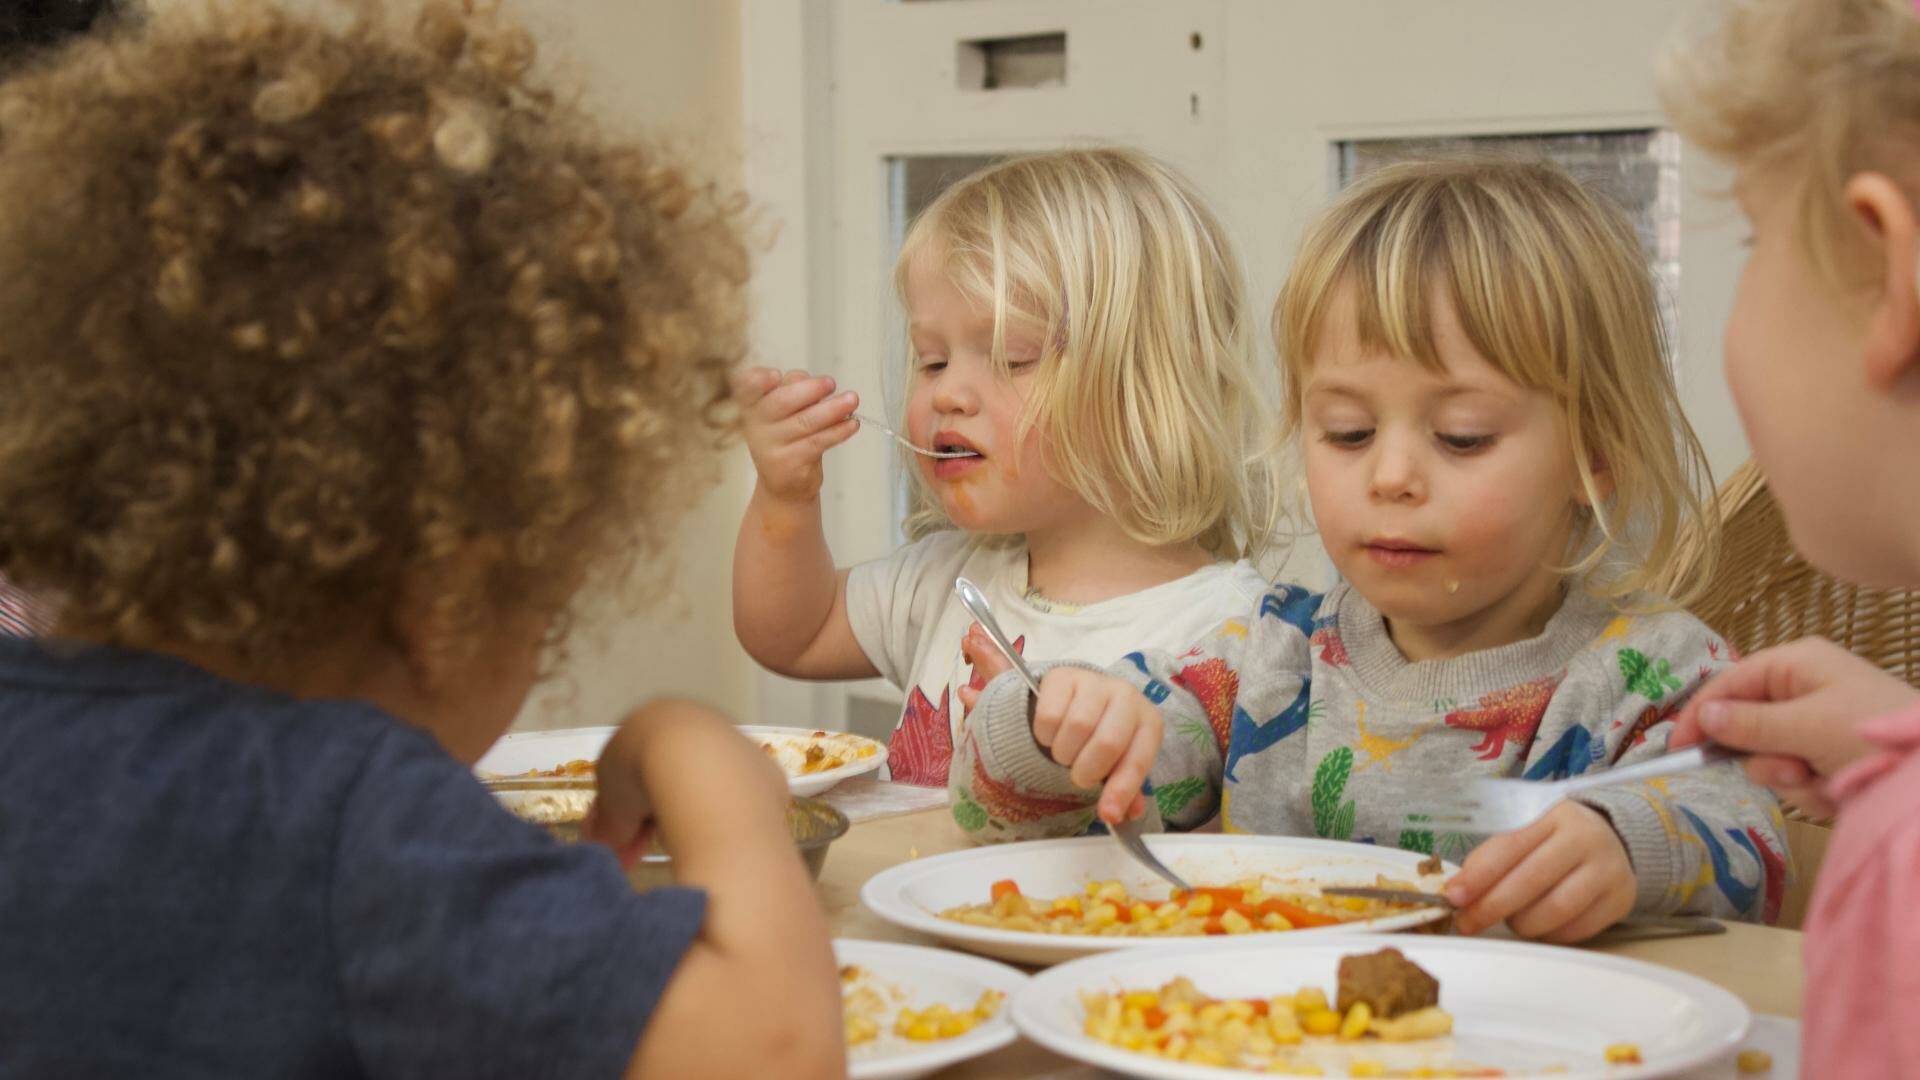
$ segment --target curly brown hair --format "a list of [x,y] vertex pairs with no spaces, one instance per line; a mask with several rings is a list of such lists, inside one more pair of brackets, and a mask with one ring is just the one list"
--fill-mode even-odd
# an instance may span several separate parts
[[[492,611],[562,612],[591,576],[620,577],[660,549],[673,522],[719,467],[712,450],[731,426],[726,370],[744,353],[742,203],[641,146],[609,138],[529,76],[535,47],[520,28],[440,2],[420,8],[411,41],[364,0],[345,29],[244,0],[207,13],[174,10],[100,36],[0,89],[0,451],[0,573],[61,601],[64,621],[130,645],[193,644],[264,660],[391,614],[409,583],[436,582],[430,598],[470,639],[447,644],[465,653]],[[465,581],[458,556],[478,543],[500,554],[488,573]]]

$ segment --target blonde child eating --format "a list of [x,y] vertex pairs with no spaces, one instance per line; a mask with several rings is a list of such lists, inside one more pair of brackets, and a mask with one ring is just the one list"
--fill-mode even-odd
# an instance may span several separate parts
[[[1005,678],[989,685],[966,750],[977,802],[1002,815],[1002,792],[1098,804],[1104,820],[1117,820],[1144,779],[1154,790],[1148,809],[1161,823],[1188,829],[1219,813],[1226,829],[1371,841],[1465,860],[1448,889],[1468,933],[1504,920],[1521,936],[1564,942],[1589,938],[1632,911],[1691,911],[1770,920],[1782,900],[1787,872],[1777,807],[1730,767],[1582,796],[1520,831],[1484,840],[1410,825],[1395,780],[1478,773],[1549,781],[1663,753],[1679,703],[1727,659],[1724,644],[1697,620],[1644,590],[1687,518],[1699,518],[1700,449],[1680,413],[1663,346],[1653,287],[1630,227],[1557,170],[1528,164],[1416,164],[1382,170],[1351,187],[1307,233],[1275,310],[1288,426],[1300,436],[1314,521],[1342,580],[1324,597],[1282,586],[1185,655],[1142,652],[1107,673],[1060,667],[1046,675],[1028,734],[1027,695]],[[1111,751],[1142,736],[1161,748],[1149,774]],[[1066,814],[1027,822],[1026,833],[1072,828]]]
[[0,572],[61,606],[49,638],[0,640],[0,1024],[5,1072],[26,1076],[223,1077],[844,1076],[838,992],[824,919],[785,828],[786,786],[757,749],[702,706],[661,701],[634,711],[600,758],[593,830],[606,844],[630,850],[651,820],[672,857],[679,886],[637,895],[605,847],[563,846],[504,812],[470,771],[520,709],[577,591],[653,557],[710,464],[729,363],[741,353],[744,256],[728,203],[649,150],[606,139],[528,76],[533,43],[521,32],[441,3],[422,10],[413,43],[369,4],[342,30],[250,2],[206,12],[176,4],[53,58],[0,89]]
[[[1261,403],[1246,358],[1241,278],[1226,234],[1184,181],[1145,155],[1112,149],[1062,152],[1012,160],[966,178],[941,195],[913,224],[896,264],[896,283],[909,317],[913,364],[903,430],[919,446],[966,452],[961,459],[911,461],[932,533],[883,560],[837,570],[821,527],[822,455],[857,430],[855,397],[824,377],[751,370],[738,383],[759,483],[739,534],[734,573],[735,626],[741,641],[762,665],[791,676],[826,680],[884,676],[908,693],[889,751],[893,780],[944,787],[980,642],[967,636],[971,618],[952,594],[957,575],[979,584],[1015,644],[1035,654],[1110,663],[1143,642],[1174,649],[1255,600],[1266,584],[1242,555],[1271,529],[1274,504]],[[955,817],[976,839],[993,839],[976,804],[958,801]]]
[[[1907,0],[1769,0],[1729,4],[1717,34],[1674,49],[1665,76],[1668,105],[1682,133],[1734,165],[1737,202],[1752,230],[1752,244],[1726,335],[1724,368],[1746,430],[1797,547],[1817,567],[1860,584],[1920,589],[1920,291],[1915,284],[1920,258],[1920,166],[1920,10]],[[1810,639],[1755,654],[1704,688],[1682,722],[1688,741],[1701,733],[1754,753],[1749,773],[1811,811],[1840,814],[1806,921],[1803,1076],[1902,1078],[1920,1076],[1920,933],[1911,914],[1920,878],[1920,692],[1829,642]]]

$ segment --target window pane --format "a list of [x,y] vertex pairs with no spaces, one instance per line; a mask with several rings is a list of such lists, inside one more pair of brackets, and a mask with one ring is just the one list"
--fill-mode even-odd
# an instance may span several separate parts
[[1680,204],[1680,139],[1672,132],[1653,129],[1584,133],[1414,138],[1348,141],[1337,144],[1337,185],[1342,188],[1379,167],[1406,160],[1481,158],[1545,160],[1561,167],[1588,188],[1624,209],[1637,234],[1655,277],[1663,323],[1668,331],[1669,360],[1672,364],[1679,276]]

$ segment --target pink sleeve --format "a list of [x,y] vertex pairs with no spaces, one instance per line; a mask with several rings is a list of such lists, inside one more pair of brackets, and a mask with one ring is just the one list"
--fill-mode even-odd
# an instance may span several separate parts
[[1862,727],[1887,753],[1835,778],[1833,789],[1843,800],[1838,826],[1818,882],[1804,942],[1806,972],[1802,1061],[1809,1063],[1809,1076],[1920,1077],[1920,980],[1920,914],[1914,902],[1920,895],[1920,709]]

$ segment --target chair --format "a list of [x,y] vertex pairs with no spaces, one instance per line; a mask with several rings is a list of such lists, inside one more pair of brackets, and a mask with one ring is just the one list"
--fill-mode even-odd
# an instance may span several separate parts
[[[1723,527],[1721,554],[1703,594],[1688,607],[1743,655],[1810,635],[1825,637],[1920,688],[1920,592],[1865,588],[1836,579],[1808,564],[1791,545],[1783,516],[1756,464],[1750,461],[1734,473],[1716,496]],[[1788,811],[1787,838],[1796,873],[1782,908],[1779,926],[1799,928],[1831,835],[1831,824]],[[1665,584],[1682,579],[1708,555],[1705,540],[1698,532],[1685,533]]]
[[[1841,581],[1809,565],[1791,546],[1783,517],[1756,465],[1751,460],[1735,472],[1716,497],[1724,526],[1720,559],[1704,594],[1688,608],[1743,654],[1811,635],[1824,636],[1920,688],[1920,592],[1866,588]],[[1666,582],[1677,581],[1708,555],[1697,531],[1684,534]]]

